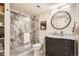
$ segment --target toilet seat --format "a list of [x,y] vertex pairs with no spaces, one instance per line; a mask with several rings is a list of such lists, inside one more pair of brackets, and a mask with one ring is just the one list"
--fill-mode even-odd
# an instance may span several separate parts
[[33,48],[38,49],[40,49],[42,45],[43,44],[37,43],[33,45]]
[[42,44],[41,43],[37,43],[33,45],[32,45],[34,53],[34,56],[40,56],[41,55],[40,52],[41,47],[42,49]]

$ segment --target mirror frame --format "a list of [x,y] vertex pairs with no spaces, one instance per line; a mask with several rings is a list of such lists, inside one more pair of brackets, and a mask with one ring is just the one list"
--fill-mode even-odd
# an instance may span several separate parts
[[[71,20],[71,16],[68,12],[64,11],[60,11],[56,13],[52,16],[51,20],[51,24],[53,28],[59,30],[64,29],[70,24]],[[59,13],[65,13],[69,16],[69,20],[68,24],[61,28],[58,28],[56,27],[52,24],[52,20],[55,20],[53,19],[55,16],[56,15]]]

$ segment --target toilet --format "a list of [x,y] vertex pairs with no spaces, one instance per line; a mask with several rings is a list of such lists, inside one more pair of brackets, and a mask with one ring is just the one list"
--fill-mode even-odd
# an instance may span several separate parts
[[41,55],[40,51],[42,47],[42,44],[40,43],[35,43],[37,44],[33,44],[32,47],[34,52],[34,56],[40,56]]
[[[30,48],[32,46],[32,51],[34,51],[34,56],[40,56],[41,55],[40,51],[42,47],[42,44],[40,43],[36,43],[32,45],[31,45],[30,34],[31,33],[24,33],[24,43],[25,47],[26,48]],[[29,44],[25,45],[27,42]]]

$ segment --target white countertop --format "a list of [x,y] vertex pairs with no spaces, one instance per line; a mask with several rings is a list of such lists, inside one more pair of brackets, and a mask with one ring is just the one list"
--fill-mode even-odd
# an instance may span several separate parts
[[60,36],[62,35],[58,35],[48,34],[50,35],[46,35],[46,37],[57,38],[61,38],[68,39],[75,40],[75,36],[73,35],[66,35]]

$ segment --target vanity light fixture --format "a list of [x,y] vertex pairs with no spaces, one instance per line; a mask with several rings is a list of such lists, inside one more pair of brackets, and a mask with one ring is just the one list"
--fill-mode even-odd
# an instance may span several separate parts
[[54,5],[53,9],[50,10],[50,13],[54,13],[62,10],[70,10],[70,4],[66,4],[62,6],[59,5],[59,7],[57,4],[56,8]]
[[53,10],[58,9],[67,5],[67,3],[63,4],[62,2],[61,4],[57,4],[53,6],[50,7],[49,10]]

